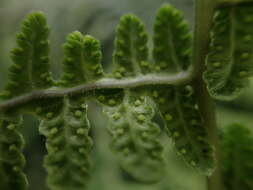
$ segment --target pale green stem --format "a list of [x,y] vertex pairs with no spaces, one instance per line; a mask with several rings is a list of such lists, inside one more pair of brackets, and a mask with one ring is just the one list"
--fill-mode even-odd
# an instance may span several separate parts
[[156,85],[175,85],[188,84],[192,79],[192,69],[187,70],[189,71],[182,72],[175,74],[168,75],[158,74],[148,74],[143,76],[139,76],[134,78],[126,78],[122,79],[104,78],[97,81],[92,82],[77,86],[68,88],[53,87],[53,88],[42,90],[36,90],[20,96],[12,98],[8,100],[0,102],[0,112],[8,109],[17,107],[27,103],[33,100],[37,100],[41,99],[50,98],[63,97],[67,95],[69,96],[73,96],[91,91],[102,89],[116,89],[114,88],[123,89],[127,89],[145,86]]

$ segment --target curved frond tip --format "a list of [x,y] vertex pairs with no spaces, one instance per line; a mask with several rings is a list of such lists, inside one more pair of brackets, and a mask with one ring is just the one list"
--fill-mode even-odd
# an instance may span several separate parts
[[207,84],[211,96],[217,99],[224,100],[231,100],[239,96],[249,84],[249,79],[247,79],[253,75],[253,30],[252,26],[253,22],[253,5],[242,4],[234,7],[224,7],[217,10],[214,19],[214,23],[211,34],[211,41],[209,53],[206,60],[207,71],[204,74],[204,78]]
[[21,31],[17,36],[17,47],[13,49],[11,53],[11,57],[14,63],[11,66],[9,70],[9,82],[6,87],[5,91],[0,96],[4,98],[8,98],[30,92],[34,90],[39,89],[47,88],[52,86],[53,82],[50,71],[49,58],[49,39],[48,41],[49,29],[44,14],[39,12],[35,12],[28,15],[26,19],[22,22]]

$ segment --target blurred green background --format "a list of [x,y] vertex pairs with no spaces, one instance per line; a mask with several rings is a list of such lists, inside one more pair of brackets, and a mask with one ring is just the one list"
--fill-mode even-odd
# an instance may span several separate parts
[[[4,0],[0,0],[0,89],[3,89],[7,79],[7,70],[11,62],[9,55],[9,51],[15,46],[15,36],[19,29],[20,23],[24,16],[33,11],[42,11],[46,14],[51,30],[50,41],[51,39],[51,55],[52,71],[55,78],[59,77],[61,71],[62,51],[61,47],[67,34],[75,30],[92,35],[101,41],[103,52],[103,63],[104,67],[108,72],[110,69],[111,57],[113,49],[113,41],[115,33],[115,28],[121,15],[130,12],[137,14],[145,23],[150,34],[152,34],[152,26],[156,10],[164,3],[168,2],[174,5],[185,13],[186,20],[188,20],[192,27],[194,23],[193,0],[78,0]],[[121,170],[109,149],[109,144],[110,138],[106,130],[106,118],[102,115],[101,108],[92,101],[89,105],[89,117],[91,121],[94,144],[93,157],[94,163],[92,179],[89,185],[89,190],[172,190],[205,190],[205,178],[189,167],[179,158],[175,155],[171,141],[165,136],[161,137],[166,145],[166,149],[167,173],[160,183],[144,185],[137,182]],[[25,153],[27,160],[26,171],[28,175],[31,190],[47,190],[45,183],[45,179],[46,173],[42,165],[43,157],[46,153],[45,146],[45,139],[38,134],[38,121],[29,116],[25,116],[25,121],[24,134],[26,141]],[[219,127],[223,127],[231,123],[242,123],[249,127],[252,126],[253,119],[252,115],[253,111],[253,86],[251,85],[240,98],[229,103],[217,102],[217,114]]]

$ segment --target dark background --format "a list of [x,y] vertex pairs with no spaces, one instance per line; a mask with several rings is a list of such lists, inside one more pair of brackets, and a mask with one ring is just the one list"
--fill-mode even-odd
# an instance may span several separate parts
[[[50,41],[51,39],[51,55],[52,71],[55,78],[59,77],[61,71],[62,51],[61,47],[67,34],[73,31],[78,30],[86,34],[92,35],[101,41],[103,50],[103,64],[106,71],[110,70],[111,57],[113,49],[113,43],[115,27],[121,15],[129,12],[134,13],[140,17],[145,23],[150,34],[152,34],[152,27],[156,11],[163,3],[168,2],[174,5],[185,13],[186,18],[192,27],[194,18],[193,5],[193,0],[104,0],[4,0],[0,0],[0,91],[7,82],[8,67],[11,63],[9,52],[15,45],[15,35],[19,30],[20,23],[24,16],[33,11],[42,11],[46,14],[51,30]],[[106,131],[106,118],[102,115],[101,108],[91,101],[89,107],[89,117],[91,122],[95,145],[93,152],[94,167],[93,172],[93,177],[89,185],[89,190],[151,190],[201,190],[205,189],[205,181],[203,176],[187,166],[181,159],[177,157],[173,151],[173,146],[167,137],[166,145],[167,174],[160,183],[152,185],[143,185],[138,183],[121,170],[117,164],[113,155],[109,149],[109,136]],[[27,160],[26,171],[28,175],[31,190],[46,190],[45,181],[46,173],[42,166],[43,156],[46,152],[44,145],[45,139],[38,134],[38,120],[29,116],[25,116],[24,134],[26,141],[25,153]],[[251,128],[253,120],[252,116],[253,110],[253,88],[251,85],[241,97],[229,103],[217,102],[217,114],[219,127],[221,128],[231,123],[240,122]]]

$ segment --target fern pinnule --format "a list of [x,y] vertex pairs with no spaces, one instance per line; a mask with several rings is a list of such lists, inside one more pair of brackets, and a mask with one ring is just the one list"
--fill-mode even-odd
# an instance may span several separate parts
[[204,74],[204,78],[207,84],[210,93],[214,98],[222,100],[232,100],[242,93],[243,89],[249,85],[249,78],[253,73],[253,59],[252,55],[253,39],[253,30],[250,24],[253,24],[253,20],[249,19],[253,17],[253,5],[243,4],[235,7],[233,6],[223,7],[218,9],[214,17],[214,22],[211,34],[211,40],[209,53],[207,56],[206,63],[207,69]]
[[161,88],[154,88],[151,94],[154,100],[157,104],[158,109],[162,117],[165,122],[167,134],[173,141],[175,145],[178,155],[182,156],[185,161],[192,167],[195,168],[202,173],[206,175],[211,175],[215,167],[214,154],[213,149],[208,141],[208,136],[207,131],[203,123],[200,112],[197,105],[197,101],[193,90],[191,86],[186,86],[182,87],[178,87],[169,89]]
[[101,49],[99,41],[88,35],[85,36],[79,32],[76,31],[68,35],[67,41],[64,45],[64,53],[65,55],[63,65],[63,74],[61,79],[59,83],[64,86],[71,86],[99,79],[103,76],[103,69],[101,63],[102,56]]
[[[185,86],[166,86],[155,87],[148,92],[155,102],[162,117],[164,119],[169,136],[173,139],[176,148],[179,155],[181,155],[188,164],[206,175],[210,175],[213,171],[215,165],[213,151],[207,140],[207,132],[202,120],[198,106],[198,102],[191,85]],[[153,55],[155,63],[155,67],[163,68],[163,72],[177,72],[189,68],[191,65],[191,51],[192,41],[190,32],[188,26],[184,20],[182,13],[170,5],[163,5],[158,11],[154,27],[154,44]]]
[[82,97],[80,100],[76,99],[75,100],[66,97],[61,111],[56,115],[52,114],[41,122],[39,129],[40,129],[40,133],[47,137],[46,146],[49,154],[45,158],[44,165],[48,172],[47,182],[49,187],[54,190],[61,190],[66,189],[81,190],[85,188],[87,184],[90,174],[91,163],[90,160],[90,153],[92,146],[92,141],[89,135],[90,126],[89,122],[87,118],[87,106],[85,101]]
[[20,133],[20,128],[22,124],[22,119],[18,117],[7,117],[1,115],[0,118],[0,175],[0,189],[11,190],[15,189],[16,190],[28,190],[28,184],[26,176],[23,171],[25,163],[25,159],[22,152],[24,147],[24,141],[23,137]]
[[154,109],[152,106],[152,102],[150,98],[146,96],[141,96],[137,93],[131,92],[127,92],[125,95],[122,103],[115,106],[108,106],[104,108],[104,111],[109,118],[109,123],[108,130],[112,137],[111,147],[120,163],[121,167],[137,180],[148,183],[158,182],[164,174],[164,162],[162,154],[163,150],[162,146],[158,140],[160,132],[159,126],[152,121],[154,114]]
[[135,76],[139,74],[148,72],[150,65],[148,62],[148,49],[147,45],[148,37],[144,24],[140,20],[139,18],[132,14],[128,14],[121,17],[118,27],[117,25],[117,30],[115,42],[115,49],[113,54],[114,72],[114,77],[120,79],[124,77]]
[[14,63],[11,66],[9,70],[9,82],[6,87],[5,91],[1,95],[1,97],[6,99],[26,93],[30,92],[37,89],[41,89],[50,87],[53,83],[50,71],[49,58],[49,40],[48,42],[49,29],[47,25],[46,19],[43,13],[37,12],[28,15],[27,17],[23,22],[21,28],[21,32],[17,36],[17,47],[13,49],[11,57]]
[[189,27],[187,23],[184,19],[182,12],[181,12],[169,4],[165,4],[158,10],[155,21],[154,26],[154,35],[153,40],[154,44],[153,55],[155,62],[155,70],[163,72],[177,72],[180,70],[185,70],[189,67],[191,63],[192,43],[192,36],[190,32]]

